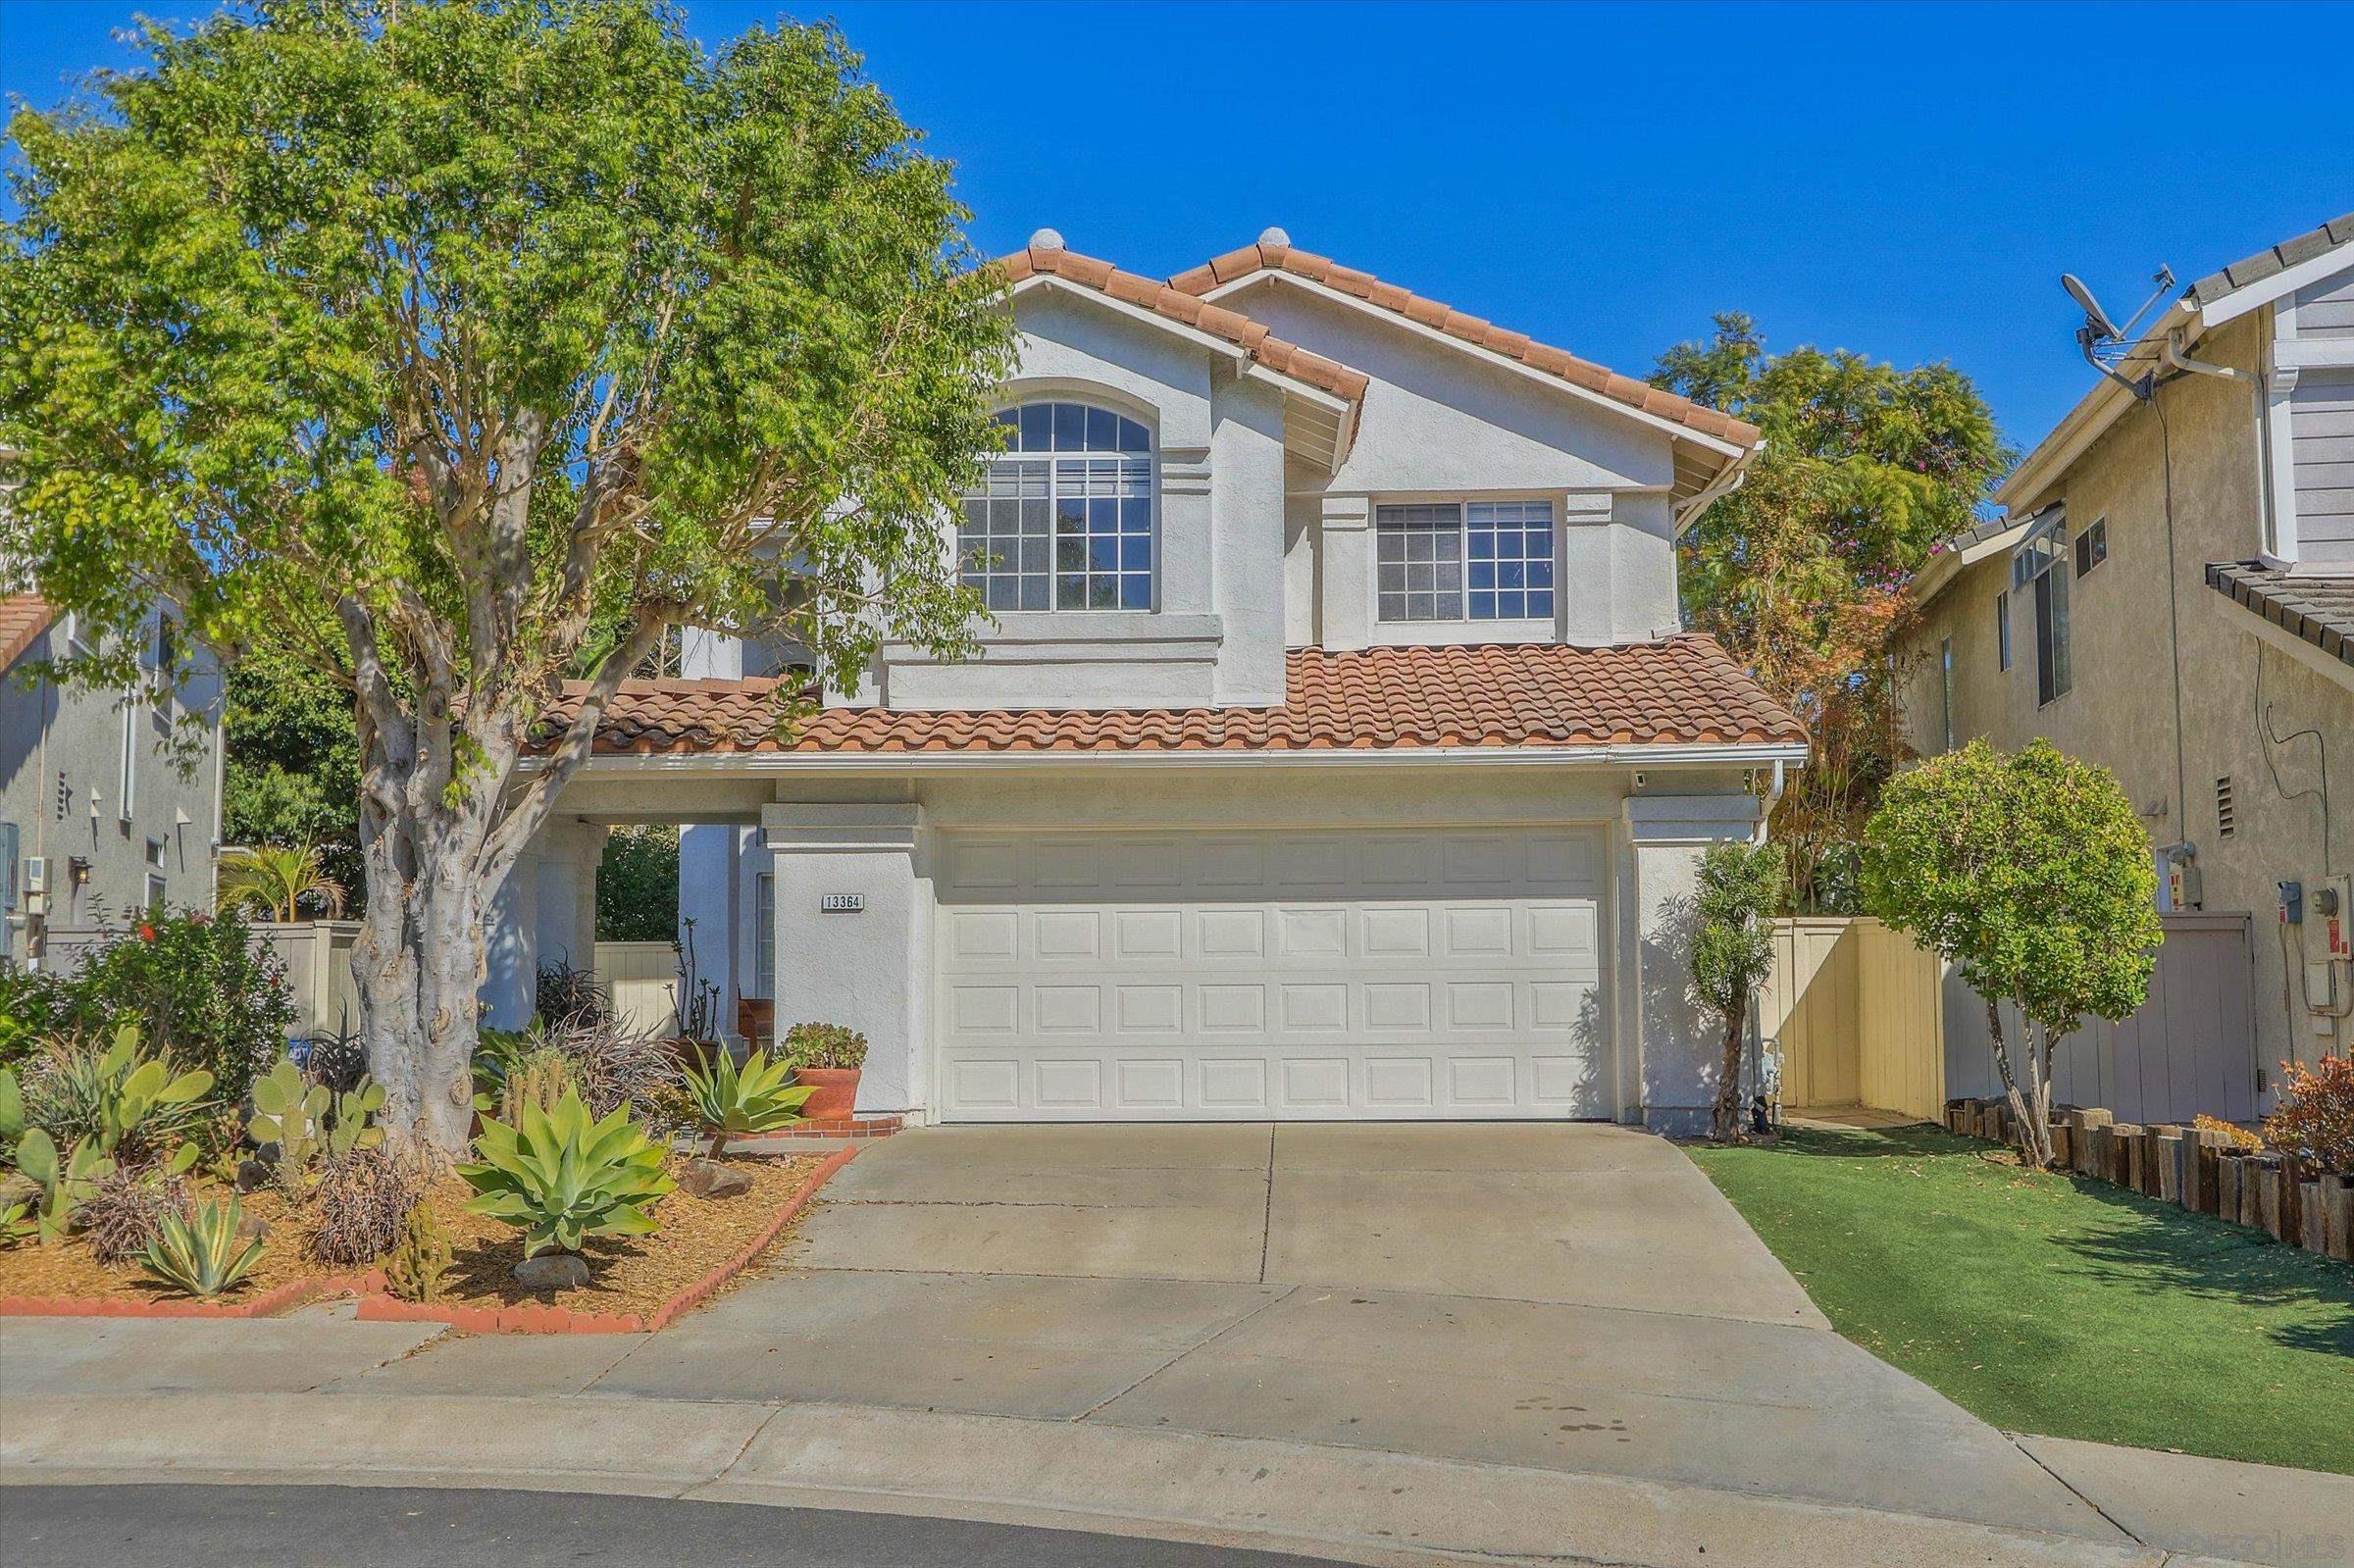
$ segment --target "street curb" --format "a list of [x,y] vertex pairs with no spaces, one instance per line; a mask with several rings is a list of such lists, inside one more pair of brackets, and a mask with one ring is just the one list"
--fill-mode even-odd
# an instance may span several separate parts
[[1240,1541],[1371,1561],[1450,1560],[1754,1568],[2158,1568],[2168,1554],[2135,1543],[2041,1533],[1617,1477],[1515,1468],[1350,1448],[1120,1427],[819,1404],[750,1405],[598,1396],[355,1395],[349,1393],[15,1399],[0,1443],[0,1484],[38,1484],[68,1477],[225,1481],[257,1477],[334,1484],[430,1484],[537,1490],[652,1492],[704,1500],[847,1506]]
[[361,1297],[356,1315],[360,1322],[438,1322],[464,1333],[546,1335],[652,1332],[661,1329],[701,1302],[748,1266],[809,1203],[819,1189],[859,1151],[855,1144],[828,1155],[807,1175],[771,1222],[736,1256],[664,1302],[650,1315],[582,1311],[560,1306],[528,1304],[493,1308],[409,1302],[383,1292],[381,1274],[376,1288]]

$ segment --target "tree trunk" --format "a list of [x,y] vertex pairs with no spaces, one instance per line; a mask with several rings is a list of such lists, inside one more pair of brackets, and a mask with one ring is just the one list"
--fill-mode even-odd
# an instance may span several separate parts
[[2022,1155],[2034,1169],[2047,1169],[2051,1163],[2048,1073],[2040,1070],[2043,1058],[2036,1046],[2033,1022],[2026,1020],[2024,1045],[2032,1101],[2023,1093],[2014,1071],[1997,1000],[1989,996],[1986,1001],[1993,1050],[2015,1123],[2020,1129]]
[[479,1038],[479,994],[486,970],[486,895],[463,856],[444,840],[439,853],[424,856],[430,869],[405,868],[380,839],[369,844],[369,898],[352,956],[362,1041],[372,1073],[386,1090],[383,1122],[395,1140],[411,1140],[445,1156],[462,1153],[468,1144],[472,1116],[472,1060]]
[[1740,1063],[1747,1007],[1744,1002],[1726,1012],[1719,1081],[1712,1114],[1712,1138],[1719,1142],[1737,1140],[1740,1131]]

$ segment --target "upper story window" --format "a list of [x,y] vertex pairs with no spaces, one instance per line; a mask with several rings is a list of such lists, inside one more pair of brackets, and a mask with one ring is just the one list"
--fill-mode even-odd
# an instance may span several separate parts
[[1550,501],[1522,501],[1384,505],[1376,507],[1378,618],[1385,622],[1549,619],[1555,614],[1553,507]]
[[991,459],[984,479],[964,499],[958,533],[960,580],[977,590],[991,611],[1151,610],[1155,599],[1154,458],[1151,433],[1141,423],[1104,409],[1069,402],[1041,402],[1002,412],[996,419],[1009,430],[1008,449]]
[[2073,683],[2070,646],[2069,574],[2064,513],[2055,510],[2018,545],[2012,564],[2013,589],[2028,591],[2033,606],[2038,698],[2039,707],[2068,692]]
[[2108,559],[2108,539],[2105,517],[2096,520],[2075,536],[2073,546],[2076,577],[2081,578]]

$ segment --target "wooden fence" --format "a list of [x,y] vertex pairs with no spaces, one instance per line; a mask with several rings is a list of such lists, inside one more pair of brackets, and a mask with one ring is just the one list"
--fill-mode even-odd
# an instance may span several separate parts
[[[296,1010],[292,1032],[337,1034],[357,1029],[358,1004],[351,969],[351,953],[360,923],[346,919],[290,923],[256,923],[250,929],[284,964]],[[596,944],[593,971],[610,992],[618,1015],[641,1028],[666,1036],[675,1030],[676,946],[668,941],[604,941]],[[61,969],[74,968],[80,952],[104,938],[98,931],[52,930],[48,948]]]
[[[1903,936],[1870,919],[1795,918],[1774,922],[1774,971],[1759,996],[1759,1032],[1779,1051],[1782,1104],[1793,1107],[1860,1103],[1936,1122],[1949,1099],[2000,1093],[1984,1004],[1960,977]],[[2055,1059],[2055,1097],[2059,1102],[2103,1106],[2133,1123],[2187,1122],[2200,1112],[2245,1122],[2258,1113],[2248,920],[2242,915],[2188,913],[2162,916],[2165,935],[2145,1006],[2117,1026],[2093,1018],[2064,1041]],[[2006,1035],[2015,1039],[2018,1021],[2006,1010]]]

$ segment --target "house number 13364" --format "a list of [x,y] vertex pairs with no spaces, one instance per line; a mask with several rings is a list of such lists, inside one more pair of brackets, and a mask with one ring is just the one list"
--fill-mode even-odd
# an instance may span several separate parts
[[858,913],[863,911],[864,905],[863,895],[856,893],[827,893],[821,895],[820,907],[821,913]]

